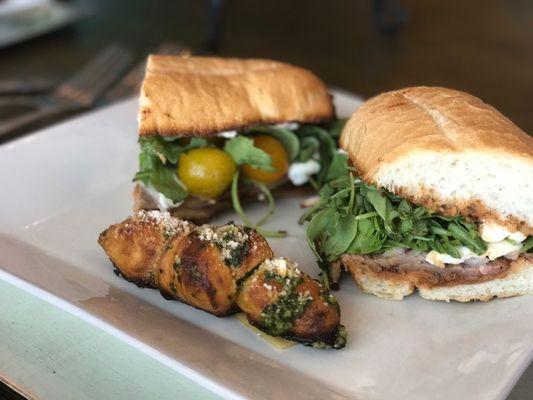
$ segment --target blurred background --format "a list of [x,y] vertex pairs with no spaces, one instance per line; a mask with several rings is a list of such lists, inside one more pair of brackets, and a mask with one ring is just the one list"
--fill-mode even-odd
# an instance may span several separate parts
[[533,132],[533,114],[530,107],[533,94],[533,2],[529,0],[450,0],[443,2],[416,0],[291,0],[252,1],[248,0],[82,0],[57,2],[73,11],[61,29],[53,28],[49,33],[16,43],[5,43],[14,22],[8,23],[1,9],[16,3],[55,3],[50,0],[0,0],[0,75],[0,79],[25,79],[39,77],[56,83],[73,74],[107,45],[116,42],[133,52],[134,60],[140,60],[163,43],[181,44],[195,53],[214,53],[224,56],[271,58],[291,62],[311,69],[331,85],[360,94],[365,97],[387,90],[413,85],[441,85],[461,89],[480,97],[500,110],[527,132]]
[[[289,62],[311,69],[330,85],[368,97],[383,91],[414,85],[442,85],[470,92],[496,107],[527,132],[533,132],[533,0],[455,0],[439,1],[417,0],[270,0],[266,1],[234,0],[80,0],[64,1],[42,0],[0,0],[0,123],[27,112],[30,106],[40,108],[69,102],[70,97],[51,92],[64,80],[74,75],[98,54],[112,44],[120,46],[123,56],[114,58],[121,68],[112,69],[105,63],[91,70],[92,84],[109,79],[87,98],[75,97],[80,107],[63,109],[65,115],[103,105],[135,93],[140,74],[131,74],[128,82],[126,73],[137,66],[138,73],[147,54],[158,49],[186,50],[196,54],[215,54],[223,56],[270,58]],[[16,129],[6,128],[0,142],[29,131],[63,117],[51,112],[49,120],[35,119],[36,124],[23,124]],[[531,398],[533,373],[531,367],[510,397],[516,399]],[[122,80],[122,87],[111,94],[107,91]]]

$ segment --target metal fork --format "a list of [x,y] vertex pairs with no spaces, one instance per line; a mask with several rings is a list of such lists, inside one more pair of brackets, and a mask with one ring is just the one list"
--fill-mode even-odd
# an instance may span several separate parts
[[35,105],[37,109],[16,117],[0,122],[0,138],[37,122],[53,117],[90,107],[95,103],[97,99],[126,69],[132,61],[132,56],[130,52],[114,44],[101,52],[77,74],[60,85],[49,97],[41,98]]

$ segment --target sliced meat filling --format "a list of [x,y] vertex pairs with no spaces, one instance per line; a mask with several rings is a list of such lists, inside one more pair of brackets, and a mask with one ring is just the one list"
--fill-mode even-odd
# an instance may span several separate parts
[[457,265],[447,264],[443,269],[429,263],[425,260],[426,254],[421,252],[404,249],[396,249],[384,253],[372,255],[359,255],[343,254],[338,263],[332,265],[332,277],[338,276],[338,268],[343,267],[347,269],[355,276],[355,272],[363,269],[371,273],[378,274],[383,277],[393,279],[401,275],[407,274],[414,280],[428,287],[446,286],[450,285],[479,283],[491,280],[505,275],[511,266],[512,260],[501,257],[493,261],[488,262],[485,260],[473,259]]

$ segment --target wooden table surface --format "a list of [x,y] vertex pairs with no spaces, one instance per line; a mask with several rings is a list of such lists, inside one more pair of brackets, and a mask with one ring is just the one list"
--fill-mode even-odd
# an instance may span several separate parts
[[[482,0],[435,2],[420,0],[399,0],[395,2],[403,7],[397,14],[407,22],[395,32],[384,33],[376,29],[374,8],[380,1],[333,0],[329,1],[277,0],[251,2],[243,0],[225,0],[217,51],[224,56],[265,57],[283,60],[310,68],[332,85],[368,96],[386,90],[412,85],[442,85],[461,89],[477,95],[498,108],[526,131],[533,132],[533,113],[531,109],[533,94],[533,3],[526,0]],[[161,365],[83,322],[5,283],[0,281],[0,375],[30,395],[45,399],[92,398],[214,398],[211,394]],[[208,23],[208,1],[162,0],[79,0],[75,2],[92,8],[91,15],[73,26],[17,46],[0,50],[0,79],[20,78],[40,76],[60,80],[74,72],[104,46],[116,41],[134,51],[139,59],[162,42],[181,42],[196,50],[205,49]],[[528,399],[533,391],[533,371],[530,367],[509,398]]]
[[[225,0],[221,21],[219,53],[226,56],[267,57],[292,62],[312,69],[330,84],[367,96],[383,91],[410,85],[444,85],[468,91],[482,98],[502,111],[526,131],[533,132],[533,114],[530,107],[533,94],[533,2],[526,0],[451,0],[437,4],[423,0],[394,0],[404,8],[407,22],[396,34],[382,34],[376,30],[373,20],[372,6],[376,0],[348,0],[314,1],[304,0],[256,2],[252,5],[246,0]],[[47,76],[62,78],[73,72],[100,49],[111,42],[119,42],[131,48],[140,57],[164,41],[180,41],[197,50],[202,49],[206,39],[208,22],[207,13],[209,1],[177,0],[170,2],[163,0],[76,0],[92,9],[92,15],[73,26],[26,43],[0,51],[0,78]]]

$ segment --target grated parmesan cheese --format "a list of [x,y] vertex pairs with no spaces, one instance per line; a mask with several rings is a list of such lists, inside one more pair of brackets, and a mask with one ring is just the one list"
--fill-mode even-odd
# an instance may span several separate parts
[[190,230],[190,225],[188,221],[182,220],[171,216],[169,212],[162,212],[158,210],[140,210],[135,214],[135,218],[141,221],[146,223],[150,223],[155,225],[161,229],[166,237],[170,237],[182,233],[186,233]]
[[276,258],[272,259],[266,259],[263,263],[267,270],[275,271],[278,276],[284,277],[291,278],[300,276],[301,274],[297,264],[284,258]]
[[204,225],[198,228],[198,236],[201,240],[213,243],[220,249],[220,258],[227,264],[235,267],[242,262],[241,256],[243,255],[242,249],[246,246],[249,239],[249,235],[243,231],[243,227],[242,227],[231,224],[220,227],[216,229],[210,225]]

